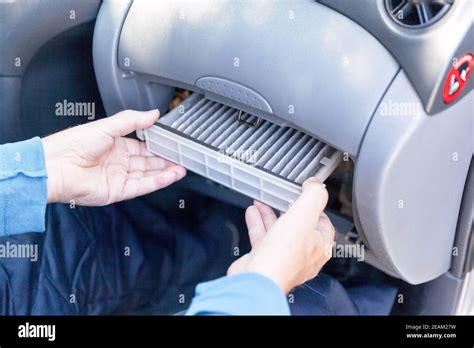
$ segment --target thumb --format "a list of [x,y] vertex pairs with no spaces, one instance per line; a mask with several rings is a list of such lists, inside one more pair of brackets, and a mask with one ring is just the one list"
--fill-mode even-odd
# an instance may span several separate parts
[[124,136],[138,130],[142,130],[154,124],[159,117],[160,113],[158,109],[147,111],[124,110],[110,117],[99,120],[94,123],[94,126],[108,135],[114,138]]
[[304,228],[313,229],[318,225],[320,215],[323,211],[328,201],[328,193],[323,184],[317,178],[308,178],[303,184],[301,194],[285,215],[289,220],[294,221]]

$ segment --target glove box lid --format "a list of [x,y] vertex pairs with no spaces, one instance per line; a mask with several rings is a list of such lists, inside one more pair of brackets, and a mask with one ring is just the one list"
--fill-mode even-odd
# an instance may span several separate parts
[[[118,47],[118,63],[121,68],[148,77],[155,82],[184,88],[204,94],[208,98],[253,113],[279,124],[286,123],[355,156],[358,151],[366,128],[377,105],[399,68],[392,56],[371,34],[346,17],[316,2],[308,0],[253,1],[165,0],[152,2],[137,0],[132,4],[124,23]],[[230,93],[231,89],[245,92],[253,98],[240,98],[239,93]]]

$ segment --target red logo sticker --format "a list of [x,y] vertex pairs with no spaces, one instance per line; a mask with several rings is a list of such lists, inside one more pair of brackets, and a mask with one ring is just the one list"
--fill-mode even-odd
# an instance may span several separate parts
[[445,104],[448,104],[455,100],[460,94],[467,83],[473,68],[474,59],[472,54],[465,54],[454,62],[452,67],[449,72],[445,80],[443,91],[443,100]]

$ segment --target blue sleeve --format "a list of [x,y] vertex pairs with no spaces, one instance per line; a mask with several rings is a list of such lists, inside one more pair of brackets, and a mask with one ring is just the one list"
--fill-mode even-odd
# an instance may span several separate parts
[[4,236],[28,232],[43,232],[45,229],[45,215],[47,200],[47,178],[43,148],[42,143],[40,138],[37,137],[29,140],[10,144],[0,145],[0,236]]
[[196,294],[186,314],[187,315],[290,315],[289,307],[286,296],[283,292],[273,281],[262,275],[255,273],[242,273],[236,275],[223,277],[215,280],[199,284],[196,288]]

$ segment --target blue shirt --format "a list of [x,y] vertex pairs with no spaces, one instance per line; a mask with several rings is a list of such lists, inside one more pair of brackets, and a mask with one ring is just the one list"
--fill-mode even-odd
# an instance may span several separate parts
[[[0,235],[5,236],[28,232],[43,232],[45,228],[45,216],[47,201],[47,176],[43,148],[41,139],[37,137],[29,140],[10,144],[0,145]],[[215,280],[199,284],[196,288],[196,293],[186,315],[286,315],[290,313],[285,294],[273,281],[257,273],[242,273],[236,275],[223,277]]]
[[45,215],[47,200],[47,188],[46,184],[47,176],[45,166],[44,154],[41,140],[37,137],[26,141],[10,144],[0,145],[0,235],[5,236],[27,232],[41,232],[45,230]]

